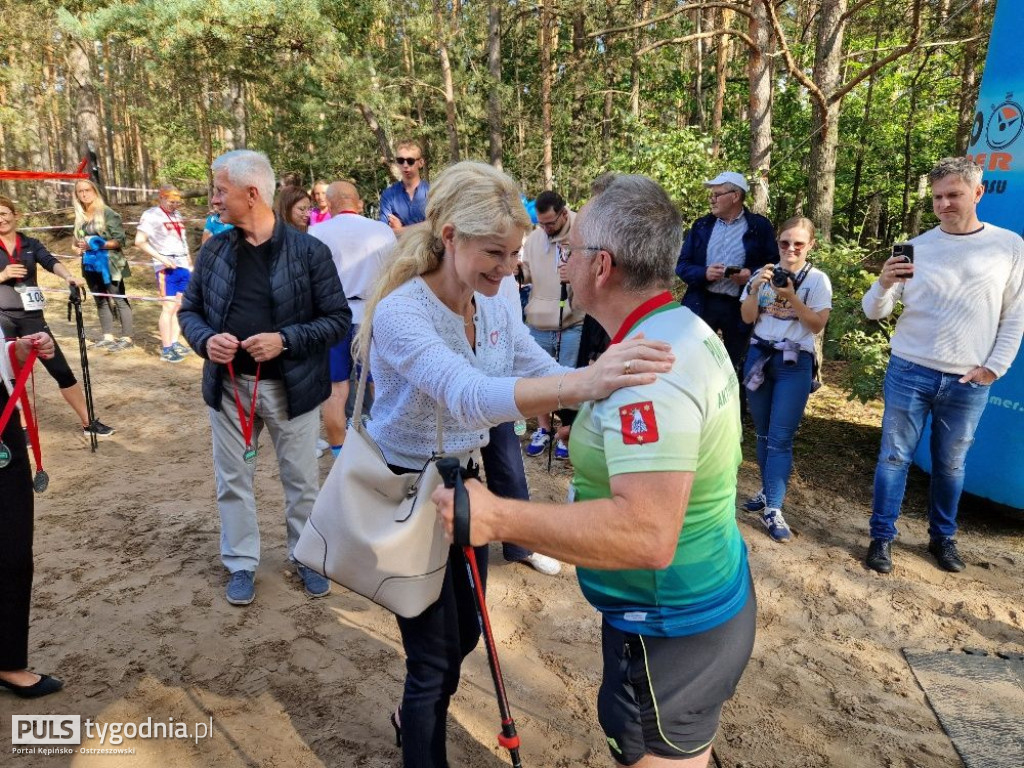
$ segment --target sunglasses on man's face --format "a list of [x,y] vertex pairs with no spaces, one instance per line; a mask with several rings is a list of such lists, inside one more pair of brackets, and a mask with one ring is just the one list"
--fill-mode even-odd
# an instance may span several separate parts
[[411,166],[415,164],[420,158],[396,157],[396,163],[400,165],[407,165]]

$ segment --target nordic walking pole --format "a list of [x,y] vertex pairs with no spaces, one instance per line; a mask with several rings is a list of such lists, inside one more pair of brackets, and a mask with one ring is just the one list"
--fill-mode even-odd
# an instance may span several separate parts
[[462,468],[457,458],[445,457],[436,463],[446,488],[454,488],[454,542],[462,548],[466,563],[467,574],[474,593],[478,621],[483,635],[501,719],[501,731],[497,736],[499,745],[509,750],[513,768],[522,768],[519,753],[520,740],[517,733],[515,723],[511,715],[488,613],[484,591],[474,548],[469,544],[470,517],[469,498],[464,483],[464,476],[477,477],[477,469],[473,466]]
[[[82,298],[80,290],[77,285],[71,285],[68,304],[68,320],[71,320],[72,306],[74,309],[81,363],[84,395],[85,394],[89,424],[92,425],[95,420],[94,402],[92,397],[91,380],[88,362],[85,331],[81,305]],[[98,439],[94,430],[90,429],[89,433],[90,437],[91,451],[96,452],[98,445]]]
[[[568,296],[568,282],[560,282],[560,291],[558,321],[558,328],[556,332],[554,351],[554,357],[556,362],[560,364],[560,354],[563,318]],[[547,471],[551,474],[553,452],[555,441],[554,416],[554,412],[551,413],[551,428],[552,434],[549,438]],[[561,250],[559,247],[559,260],[561,263]]]

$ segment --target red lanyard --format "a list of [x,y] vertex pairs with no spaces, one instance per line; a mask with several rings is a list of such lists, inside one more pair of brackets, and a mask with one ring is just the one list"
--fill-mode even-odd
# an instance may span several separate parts
[[32,373],[32,368],[38,356],[38,350],[33,348],[30,352],[23,367],[16,358],[15,346],[10,344],[8,353],[15,376],[15,384],[9,400],[0,417],[0,435],[6,427],[13,413],[16,403],[20,399],[31,444],[37,472],[34,484],[37,491],[42,492],[48,484],[48,478],[42,466],[41,450],[39,436],[38,423],[33,416],[27,389],[27,382]]
[[160,210],[165,213],[166,216],[180,239],[184,241],[183,230],[182,224],[167,211],[160,206]]
[[0,247],[4,252],[11,264],[18,264],[20,261],[20,253],[22,249],[21,239],[19,234],[15,233],[15,245],[13,253],[8,252],[5,244],[0,239]]
[[260,369],[261,364],[257,363],[256,373],[254,379],[253,390],[249,416],[246,417],[239,393],[232,362],[228,361],[227,366],[233,389],[234,397],[245,447],[243,458],[247,464],[254,464],[256,459],[256,450],[252,441],[256,412],[257,394]]

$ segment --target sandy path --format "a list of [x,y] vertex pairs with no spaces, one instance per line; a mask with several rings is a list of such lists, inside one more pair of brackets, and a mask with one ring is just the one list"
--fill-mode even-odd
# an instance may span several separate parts
[[[23,702],[0,692],[0,764],[14,766],[360,766],[384,768],[401,765],[386,716],[399,695],[403,671],[397,628],[389,614],[339,589],[326,600],[309,601],[286,567],[280,488],[272,460],[260,458],[258,485],[264,552],[255,604],[243,610],[224,602],[206,414],[199,393],[200,362],[193,357],[176,367],[158,361],[152,332],[143,347],[120,355],[96,354],[92,366],[99,416],[119,430],[92,455],[48,376],[36,377],[50,490],[37,498],[37,562],[30,661],[66,679],[66,691],[39,702]],[[789,546],[774,545],[754,519],[742,518],[761,607],[756,651],[735,699],[727,706],[717,749],[723,766],[942,767],[961,764],[899,651],[904,647],[939,649],[968,647],[1024,651],[1022,526],[966,520],[960,542],[971,567],[957,577],[938,570],[926,552],[926,525],[919,515],[905,520],[895,574],[881,578],[861,566],[871,484],[863,463],[845,482],[798,473],[787,513],[796,535]],[[594,712],[599,660],[597,616],[582,599],[571,568],[555,579],[500,562],[492,570],[489,600],[527,766],[610,766]],[[12,757],[8,714],[69,714],[101,721],[213,722],[213,736],[197,744],[178,738],[126,742],[133,756]],[[472,657],[451,712],[451,764],[483,768],[508,764],[495,742],[497,718],[483,649]],[[549,476],[535,460],[530,479],[538,498],[561,498],[568,478],[564,468]],[[62,305],[53,304],[47,314],[69,358],[78,356]],[[858,409],[860,423],[848,425],[866,444],[877,440],[878,407]],[[801,440],[797,468],[818,450],[857,450],[857,443],[823,445]],[[832,418],[840,397],[827,391],[813,402],[819,418]],[[149,304],[138,311],[137,327],[155,330],[155,309]],[[755,490],[750,462],[741,471],[741,491]]]

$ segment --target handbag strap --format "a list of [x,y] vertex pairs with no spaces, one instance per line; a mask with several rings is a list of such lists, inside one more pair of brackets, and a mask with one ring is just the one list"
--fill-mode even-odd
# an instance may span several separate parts
[[[359,361],[360,370],[355,401],[353,405],[353,426],[358,429],[363,429],[362,417],[364,401],[369,369],[369,348],[372,343],[372,325],[369,336],[370,341],[361,352]],[[438,401],[436,411],[436,438],[437,442],[435,456],[444,455],[442,410],[441,403]]]

